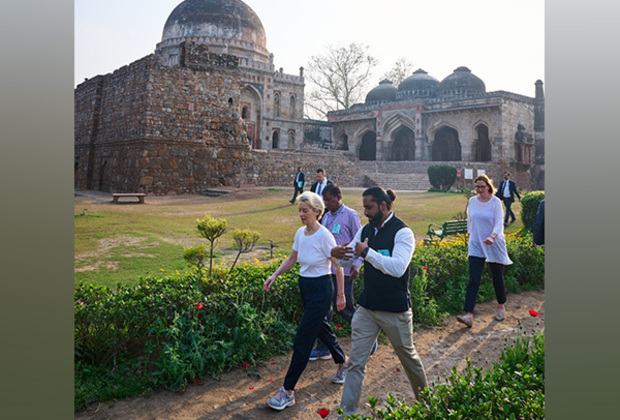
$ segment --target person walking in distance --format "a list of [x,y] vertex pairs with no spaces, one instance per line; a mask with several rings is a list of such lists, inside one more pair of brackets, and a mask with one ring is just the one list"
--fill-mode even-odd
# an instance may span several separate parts
[[422,390],[427,386],[427,378],[423,364],[414,347],[411,302],[409,291],[409,268],[415,245],[414,235],[410,228],[394,214],[392,208],[396,195],[391,189],[386,191],[379,187],[373,187],[363,191],[363,209],[369,223],[360,228],[354,238],[348,245],[338,245],[331,250],[331,254],[337,264],[345,265],[354,258],[350,254],[364,259],[364,281],[363,290],[358,299],[358,307],[352,319],[352,337],[348,371],[342,395],[340,407],[347,416],[357,412],[366,366],[373,344],[382,329],[390,341],[403,367],[417,400]]
[[290,201],[291,204],[294,204],[298,193],[301,194],[303,193],[303,187],[305,183],[305,174],[302,172],[301,167],[297,167],[297,172],[295,175],[293,183],[294,187],[294,194],[291,200]]
[[320,168],[316,170],[316,182],[311,185],[311,192],[314,192],[318,194],[322,197],[322,192],[325,187],[329,184],[331,184],[331,181],[327,179],[324,169]]
[[511,219],[510,223],[514,223],[516,221],[516,217],[511,208],[512,203],[515,201],[515,194],[520,201],[521,197],[514,181],[510,180],[510,172],[503,172],[503,179],[500,184],[496,193],[496,196],[502,200],[506,208],[504,222],[504,227],[508,226],[509,222],[508,223],[509,218]]

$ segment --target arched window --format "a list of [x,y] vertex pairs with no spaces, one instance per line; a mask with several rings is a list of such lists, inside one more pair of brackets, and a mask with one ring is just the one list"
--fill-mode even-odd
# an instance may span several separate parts
[[290,97],[290,101],[291,119],[297,118],[296,117],[296,99],[294,95],[291,95]]
[[289,130],[288,135],[288,148],[292,149],[295,148],[295,130]]
[[475,144],[475,161],[482,162],[491,161],[491,146],[489,138],[489,132],[488,127],[484,124],[479,124],[476,128],[477,138]]
[[274,130],[272,136],[272,149],[278,149],[279,147],[279,132],[278,130]]
[[279,117],[281,115],[280,108],[280,93],[278,92],[277,91],[274,95],[274,115]]
[[348,140],[348,136],[344,133],[343,133],[340,138],[340,145],[339,149],[342,150],[349,150]]
[[244,106],[242,110],[242,119],[246,120],[247,119],[249,118],[249,110],[248,106]]

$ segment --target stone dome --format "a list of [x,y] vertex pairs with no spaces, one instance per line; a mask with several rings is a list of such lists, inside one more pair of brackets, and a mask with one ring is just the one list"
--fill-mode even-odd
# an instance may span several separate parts
[[192,42],[209,46],[210,51],[216,53],[225,53],[264,62],[269,62],[269,53],[266,47],[266,37],[263,25],[256,13],[241,0],[185,0],[176,7],[169,16],[164,26],[161,42],[157,46],[157,51],[161,51],[166,48],[177,46],[183,42]]
[[417,69],[413,74],[402,81],[398,87],[398,92],[396,96],[399,99],[404,99],[410,97],[419,97],[423,98],[434,97],[437,95],[437,88],[440,83],[438,80],[431,76],[429,76],[427,72],[421,69]]
[[484,82],[470,71],[467,67],[461,66],[454,70],[452,74],[448,76],[440,82],[438,90],[440,96],[444,97],[465,96],[475,96],[486,93],[486,88]]
[[394,101],[396,98],[397,89],[389,79],[385,79],[380,82],[378,86],[372,89],[367,95],[365,101],[366,104],[371,104]]

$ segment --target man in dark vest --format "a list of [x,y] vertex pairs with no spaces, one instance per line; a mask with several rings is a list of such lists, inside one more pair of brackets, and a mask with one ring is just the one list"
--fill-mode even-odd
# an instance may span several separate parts
[[415,245],[413,232],[404,222],[396,217],[391,209],[396,196],[392,190],[386,191],[379,187],[373,187],[363,191],[363,212],[370,222],[359,229],[351,243],[332,248],[331,253],[337,263],[344,266],[354,260],[353,255],[364,258],[364,286],[358,300],[358,307],[352,319],[352,338],[348,369],[340,406],[346,416],[357,412],[367,362],[373,345],[381,330],[385,332],[402,364],[416,398],[427,385],[427,379],[423,364],[414,347],[411,303],[409,291],[409,268]]

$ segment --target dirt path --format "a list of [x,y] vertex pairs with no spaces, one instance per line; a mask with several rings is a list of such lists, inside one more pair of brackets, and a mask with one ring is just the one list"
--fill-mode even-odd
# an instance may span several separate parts
[[[319,419],[317,411],[322,408],[332,410],[327,419],[336,419],[342,386],[330,383],[336,368],[332,361],[311,361],[296,387],[296,404],[279,413],[267,407],[265,403],[281,386],[290,358],[290,354],[274,357],[259,367],[259,379],[240,368],[223,374],[219,380],[206,380],[203,386],[191,385],[184,394],[162,391],[155,392],[150,397],[95,404],[74,418],[81,420],[121,419],[126,420],[193,420],[246,419],[260,420],[273,419]],[[467,329],[450,316],[446,326],[420,329],[414,333],[417,351],[422,356],[429,382],[440,383],[455,365],[459,371],[465,366],[465,357],[471,358],[473,366],[485,368],[485,362],[498,361],[503,345],[520,334],[519,323],[529,333],[534,330],[538,331],[544,328],[545,300],[544,291],[532,291],[508,296],[506,307],[506,319],[502,322],[494,321],[495,303],[489,302],[477,305],[475,322],[472,329]],[[369,361],[362,395],[370,394],[384,401],[388,392],[411,403],[415,399],[404,372],[394,372],[402,367],[389,344],[381,344],[376,354]],[[346,352],[350,349],[350,338],[339,340]],[[539,315],[533,318],[529,313],[530,309],[538,311]],[[368,406],[364,406],[359,413],[369,414]]]

